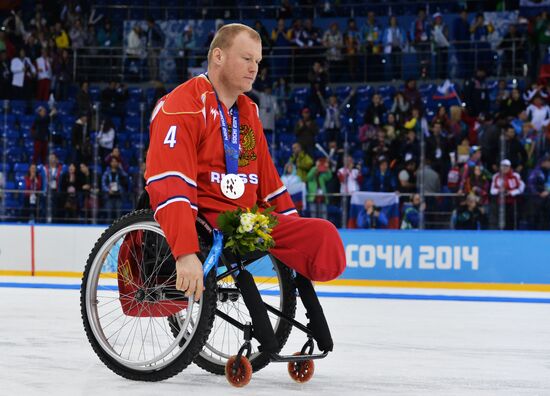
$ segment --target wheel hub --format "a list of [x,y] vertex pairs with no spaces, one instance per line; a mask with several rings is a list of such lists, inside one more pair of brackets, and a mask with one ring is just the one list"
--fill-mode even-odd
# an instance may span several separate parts
[[142,289],[140,289],[136,291],[135,296],[134,296],[137,301],[142,302],[145,300],[146,294],[144,290]]

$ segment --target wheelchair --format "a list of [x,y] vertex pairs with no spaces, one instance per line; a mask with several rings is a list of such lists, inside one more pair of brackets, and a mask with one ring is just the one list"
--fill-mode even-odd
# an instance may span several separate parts
[[[254,254],[247,257],[238,257],[224,249],[217,264],[205,276],[203,297],[197,302],[175,288],[176,275],[175,262],[163,232],[150,209],[140,209],[118,219],[101,236],[90,253],[83,275],[80,298],[82,319],[87,337],[93,349],[103,363],[111,370],[124,378],[140,381],[161,381],[176,375],[193,362],[210,373],[224,375],[231,384],[238,387],[245,386],[250,380],[253,372],[260,370],[271,362],[287,362],[290,377],[298,382],[307,382],[314,374],[314,360],[326,357],[333,347],[327,323],[311,282],[293,271],[270,254]],[[199,216],[196,225],[200,248],[199,259],[204,263],[212,244],[213,228]],[[280,355],[281,351],[294,327],[304,333],[306,340],[302,349],[292,355]],[[309,321],[306,326],[295,320],[298,294],[305,307]],[[319,351],[315,352],[315,342]]]

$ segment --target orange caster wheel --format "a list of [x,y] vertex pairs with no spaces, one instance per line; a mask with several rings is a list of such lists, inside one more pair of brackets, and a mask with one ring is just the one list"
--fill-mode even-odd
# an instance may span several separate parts
[[252,367],[249,360],[245,356],[241,356],[238,364],[236,364],[237,355],[230,358],[227,362],[225,368],[225,374],[226,378],[230,384],[236,387],[244,387],[250,382],[252,374]]
[[[296,361],[288,363],[288,370],[289,374],[293,380],[299,383],[304,383],[310,380],[313,376],[315,367],[313,360],[308,360],[304,361]],[[293,356],[298,356],[303,354],[300,352],[296,352]]]

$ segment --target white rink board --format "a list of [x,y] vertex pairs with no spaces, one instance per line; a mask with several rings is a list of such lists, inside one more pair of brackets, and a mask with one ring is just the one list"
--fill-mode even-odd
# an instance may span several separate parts
[[0,225],[0,270],[15,270],[30,271],[32,263],[31,260],[31,227],[27,225]]
[[[32,254],[34,250],[35,271],[76,272],[82,272],[89,254],[94,245],[105,229],[105,226],[69,226],[47,225],[10,225],[2,224],[0,228],[0,271],[25,271],[29,273],[33,270]],[[32,240],[32,234],[34,228],[34,246]]]
[[79,272],[83,271],[87,259],[95,243],[105,229],[102,227],[95,227],[55,226],[35,226],[35,237],[36,271],[56,271]]

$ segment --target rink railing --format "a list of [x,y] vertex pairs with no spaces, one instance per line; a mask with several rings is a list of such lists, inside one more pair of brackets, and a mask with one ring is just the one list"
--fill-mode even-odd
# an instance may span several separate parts
[[[340,230],[346,256],[346,268],[341,277],[329,284],[353,286],[435,288],[494,290],[550,291],[550,273],[547,269],[550,258],[550,232],[510,231],[445,231],[425,230],[420,232],[413,230]],[[80,278],[89,253],[106,226],[2,224],[0,228],[0,275],[71,276]]]

